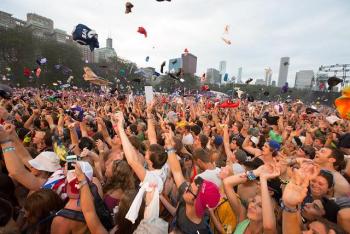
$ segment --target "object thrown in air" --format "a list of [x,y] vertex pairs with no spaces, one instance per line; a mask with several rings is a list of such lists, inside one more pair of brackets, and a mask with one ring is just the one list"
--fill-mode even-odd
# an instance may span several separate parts
[[93,51],[95,48],[99,48],[98,35],[95,30],[90,29],[90,28],[85,25],[82,24],[78,24],[74,29],[72,33],[73,40],[77,42],[82,45],[87,45],[89,46],[91,51]]

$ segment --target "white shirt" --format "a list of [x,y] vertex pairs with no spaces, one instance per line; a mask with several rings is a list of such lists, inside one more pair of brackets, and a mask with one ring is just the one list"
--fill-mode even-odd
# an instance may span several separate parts
[[216,167],[216,168],[211,170],[209,169],[208,169],[201,173],[196,176],[195,178],[200,177],[211,182],[215,184],[220,188],[222,184],[222,180],[219,178],[220,168]]

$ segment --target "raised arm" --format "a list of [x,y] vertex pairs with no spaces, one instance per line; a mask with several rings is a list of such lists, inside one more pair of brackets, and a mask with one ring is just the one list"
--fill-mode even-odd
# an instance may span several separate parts
[[224,147],[227,158],[228,159],[232,158],[234,155],[231,150],[229,140],[228,126],[226,125],[225,124],[223,138]]
[[[229,201],[231,207],[237,217],[237,219],[240,223],[245,218],[243,212],[243,208],[238,196],[235,192],[233,188],[237,185],[247,182],[247,175],[244,173],[239,174],[233,175],[228,177],[223,180],[224,188],[224,190]],[[256,176],[258,176],[256,172],[251,172]]]
[[150,142],[150,144],[157,144],[157,140],[155,128],[154,123],[154,119],[152,113],[151,114],[152,107],[150,104],[147,108],[147,124],[148,128],[147,129],[148,139]]
[[35,118],[39,117],[40,113],[40,110],[39,109],[35,109],[32,114],[24,124],[24,128],[31,129],[33,129],[33,125],[32,127]]
[[142,164],[140,163],[138,159],[137,152],[129,140],[124,128],[124,120],[123,113],[119,112],[112,117],[113,126],[117,128],[118,129],[114,129],[119,132],[119,136],[120,136],[123,148],[124,153],[128,163],[134,171],[138,178],[142,181],[144,180],[146,173],[146,171]]
[[300,169],[294,169],[291,175],[291,180],[284,189],[282,198],[284,209],[283,207],[282,226],[282,232],[285,234],[301,234],[301,226],[302,222],[299,208],[298,208],[305,198],[307,194],[308,189],[309,181],[316,177],[319,172],[319,168],[311,164],[305,163],[307,164],[301,164]]
[[28,189],[34,191],[39,190],[45,181],[36,177],[32,174],[25,168],[23,163],[18,157],[19,152],[17,152],[14,142],[11,140],[10,136],[14,130],[14,126],[7,124],[4,129],[0,129],[0,142],[6,166],[10,176]]
[[173,134],[171,130],[170,128],[168,133],[164,133],[165,139],[165,147],[168,151],[168,163],[174,178],[175,183],[178,188],[186,181],[182,173],[181,167],[179,162],[175,153],[175,148],[174,150],[175,143],[173,139]]
[[250,137],[252,136],[248,135],[247,136],[244,141],[242,145],[242,148],[249,153],[255,156],[257,156],[261,155],[261,150],[257,148],[255,148],[249,145]]
[[85,176],[80,167],[78,163],[77,163],[75,167],[75,173],[79,182],[80,188],[80,199],[82,211],[83,212],[86,223],[91,233],[102,234],[108,234],[108,232],[101,223],[99,218],[96,213],[95,207],[92,194],[88,185],[88,183]]
[[274,213],[274,209],[269,191],[268,189],[267,180],[272,179],[280,175],[280,170],[276,165],[268,164],[269,165],[264,165],[262,166],[262,170],[260,173],[260,181],[261,191],[262,203],[263,225],[263,229],[265,234],[267,233],[273,234],[277,233],[276,224],[276,218]]

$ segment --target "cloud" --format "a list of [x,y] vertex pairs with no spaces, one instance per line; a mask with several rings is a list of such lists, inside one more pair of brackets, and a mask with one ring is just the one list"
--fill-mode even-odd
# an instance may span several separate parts
[[[280,58],[286,56],[291,58],[288,80],[290,84],[294,84],[295,72],[305,69],[312,69],[316,71],[321,64],[349,63],[350,57],[350,48],[348,44],[350,31],[345,29],[350,22],[350,2],[342,0],[286,0],[282,1],[268,0],[263,1],[259,0],[174,0],[170,2],[158,2],[154,0],[130,0],[134,5],[133,12],[129,15],[124,14],[126,1],[114,0],[73,0],[50,1],[28,0],[3,0],[1,10],[11,13],[16,17],[24,19],[27,12],[33,12],[54,20],[55,26],[70,33],[76,24],[83,23],[96,30],[99,34],[100,45],[105,46],[105,39],[110,35],[113,39],[113,43],[118,55],[135,62],[140,66],[153,66],[158,69],[162,61],[172,58],[179,57],[185,48],[198,57],[198,75],[210,67],[218,68],[220,60],[227,60],[227,70],[230,76],[237,75],[238,67],[243,66],[243,79],[264,77],[264,70],[267,66],[273,69],[273,79],[277,81]],[[230,32],[229,37],[233,45],[227,46],[221,39],[225,24],[230,24]],[[136,32],[138,26],[144,26],[150,36],[146,39]],[[145,56],[150,56],[150,63],[145,62]]]

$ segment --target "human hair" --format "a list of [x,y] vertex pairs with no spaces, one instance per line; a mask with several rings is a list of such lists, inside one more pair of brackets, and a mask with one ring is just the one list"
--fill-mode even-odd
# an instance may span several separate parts
[[237,121],[235,123],[238,129],[238,131],[241,131],[242,127],[243,129],[243,124],[241,122]]
[[46,130],[45,133],[44,140],[45,144],[47,147],[51,147],[53,142],[52,143],[52,138],[53,134],[52,134],[51,130]]
[[36,224],[49,216],[54,212],[56,212],[64,207],[64,204],[60,197],[51,189],[41,189],[31,194],[25,201],[24,208],[28,213],[27,220],[28,225],[33,233],[49,233],[52,220],[48,221],[36,226]]
[[104,141],[104,138],[102,133],[100,132],[95,133],[92,137],[92,138],[94,141],[95,142],[98,140]]
[[183,147],[183,144],[180,138],[179,137],[175,137],[174,135],[173,139],[175,144],[174,147],[176,151],[177,154],[180,154]]
[[138,137],[134,135],[128,137],[130,142],[137,151],[140,151],[141,147],[141,143]]
[[136,124],[133,124],[129,125],[130,130],[132,134],[136,135],[137,133],[137,125]]
[[328,186],[328,189],[332,188],[334,185],[334,178],[332,172],[329,172],[331,171],[321,169],[319,175],[320,176],[324,178],[327,182]]
[[168,157],[168,156],[164,149],[161,145],[157,144],[152,144],[149,149],[150,151],[150,160],[152,163],[154,169],[161,169],[166,162]]
[[115,217],[115,221],[118,228],[116,232],[116,234],[133,233],[143,218],[144,214],[145,206],[145,202],[143,198],[142,201],[138,216],[134,224],[129,220],[125,218],[126,215],[133,201],[136,196],[137,192],[136,190],[127,190],[129,191],[125,191],[120,201],[119,206],[119,210],[116,216]]
[[193,125],[192,127],[191,125],[191,130],[197,137],[199,135],[201,131],[201,127],[200,127],[197,125]]
[[207,150],[200,148],[199,149],[195,149],[193,153],[193,159],[195,160],[199,160],[199,158],[202,162],[206,163],[210,163],[211,162],[211,158],[209,152]]
[[135,189],[135,180],[133,175],[133,171],[125,160],[115,160],[114,162],[113,160],[112,171],[112,176],[107,182],[103,189],[105,193],[110,190],[119,189],[123,190],[123,191]]
[[94,147],[94,143],[90,138],[86,137],[82,137],[79,142],[79,145],[78,145],[81,150],[84,150],[82,149],[86,148],[91,151]]
[[330,147],[325,147],[332,151],[330,157],[334,158],[336,160],[333,165],[335,169],[339,171],[345,168],[346,164],[345,159],[344,161],[344,156],[343,152],[336,148]]
[[202,134],[201,135],[200,133],[199,138],[201,145],[202,148],[206,148],[206,147],[208,143],[209,139],[206,135]]
[[170,122],[166,124],[169,126],[171,127],[169,128],[171,128],[174,133],[176,129],[176,128],[175,124]]
[[326,233],[330,233],[328,232],[332,230],[337,234],[346,234],[346,232],[338,225],[334,223],[329,221],[326,219],[321,217],[317,217],[316,220],[309,222],[308,225],[309,225],[314,222],[319,222],[323,224],[325,229],[326,229]]

